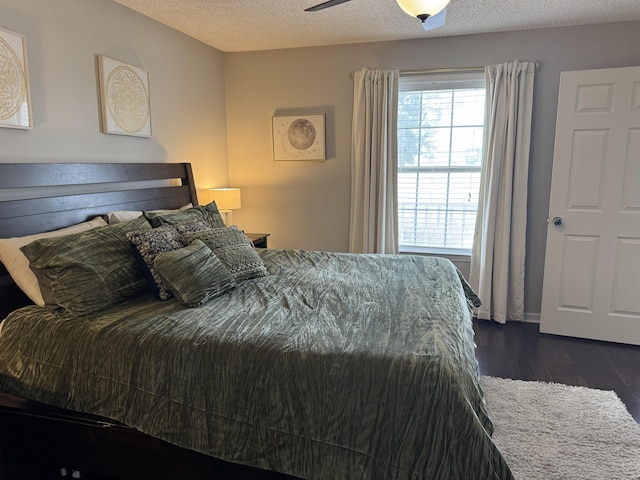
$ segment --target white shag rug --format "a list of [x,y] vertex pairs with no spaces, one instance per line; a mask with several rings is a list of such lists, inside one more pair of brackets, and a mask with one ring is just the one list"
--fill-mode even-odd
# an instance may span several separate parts
[[640,427],[614,392],[539,382],[529,382],[482,376],[481,383],[486,395],[487,407],[495,426],[494,442],[501,451],[517,480],[640,480]]

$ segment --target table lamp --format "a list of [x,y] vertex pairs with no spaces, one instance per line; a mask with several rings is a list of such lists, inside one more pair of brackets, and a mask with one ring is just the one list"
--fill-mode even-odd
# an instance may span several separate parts
[[219,210],[225,217],[225,225],[230,226],[232,219],[232,210],[241,208],[241,194],[239,188],[214,188],[209,190],[209,202],[214,201]]

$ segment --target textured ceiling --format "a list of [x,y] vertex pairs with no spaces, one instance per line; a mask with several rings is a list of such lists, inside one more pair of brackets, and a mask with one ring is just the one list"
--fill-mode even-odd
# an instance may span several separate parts
[[640,0],[452,0],[447,9],[446,26],[426,33],[418,21],[406,15],[393,0],[354,0],[317,12],[304,12],[304,9],[324,0],[113,0],[119,3],[225,52],[247,51],[409,39],[501,31],[635,20],[640,20]]

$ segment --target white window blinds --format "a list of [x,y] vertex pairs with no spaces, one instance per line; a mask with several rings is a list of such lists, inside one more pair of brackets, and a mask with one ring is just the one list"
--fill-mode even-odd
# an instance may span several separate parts
[[478,202],[483,142],[485,99],[484,72],[400,77],[398,113],[398,193],[399,241],[401,251],[419,250],[467,254],[471,251]]

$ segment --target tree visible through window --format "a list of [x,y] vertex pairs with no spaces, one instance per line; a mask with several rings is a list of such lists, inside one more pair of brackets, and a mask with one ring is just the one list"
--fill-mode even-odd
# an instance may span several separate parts
[[430,75],[401,78],[398,108],[398,202],[399,243],[401,250],[447,251],[451,253],[470,253],[473,239],[480,181],[483,142],[485,90],[483,73],[466,74]]

